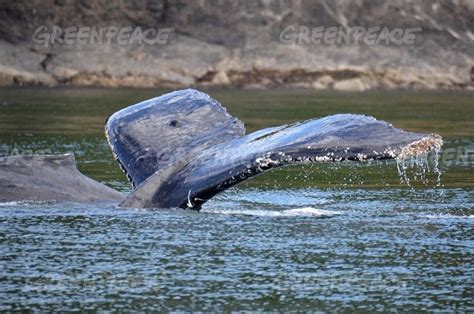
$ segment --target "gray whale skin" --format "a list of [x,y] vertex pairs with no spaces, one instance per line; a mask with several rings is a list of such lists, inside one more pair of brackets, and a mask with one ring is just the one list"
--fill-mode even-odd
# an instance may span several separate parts
[[0,202],[17,201],[50,201],[86,203],[95,202],[113,202],[122,207],[149,208],[180,208],[200,209],[202,204],[216,194],[238,183],[272,168],[298,163],[319,162],[358,161],[399,158],[442,147],[441,136],[407,132],[369,116],[349,114],[340,114],[293,124],[267,128],[246,135],[243,123],[229,114],[218,102],[205,93],[191,89],[172,92],[125,108],[108,117],[105,127],[106,137],[116,159],[134,187],[128,197],[78,172],[73,154],[55,155],[12,156],[0,157]]

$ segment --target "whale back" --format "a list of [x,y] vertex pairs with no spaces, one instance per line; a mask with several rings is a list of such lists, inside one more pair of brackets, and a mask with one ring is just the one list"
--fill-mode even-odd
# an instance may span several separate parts
[[119,111],[110,116],[106,123],[106,136],[114,155],[134,187],[140,184],[157,171],[165,168],[177,162],[191,158],[194,154],[207,148],[243,135],[245,131],[243,123],[230,115],[220,103],[204,93],[191,89],[186,89],[173,92],[130,106]]
[[115,190],[80,173],[76,166],[75,158],[73,154],[62,154],[58,155],[19,155],[0,157],[0,202],[21,201],[55,201],[84,203],[107,202],[117,202],[123,200],[123,195]]

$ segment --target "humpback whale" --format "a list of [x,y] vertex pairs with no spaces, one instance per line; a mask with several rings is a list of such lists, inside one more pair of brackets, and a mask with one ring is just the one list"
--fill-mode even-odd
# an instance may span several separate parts
[[16,156],[0,157],[0,201],[28,201],[115,202],[122,207],[149,208],[166,208],[179,207],[199,210],[204,203],[216,194],[252,177],[271,169],[292,164],[316,162],[361,161],[402,158],[442,147],[442,138],[436,134],[424,134],[405,131],[369,116],[352,114],[339,114],[292,124],[266,128],[246,135],[244,124],[238,119],[230,115],[220,103],[205,93],[192,89],[176,91],[129,106],[111,115],[106,121],[105,130],[106,137],[115,158],[129,180],[133,189],[127,196],[85,176],[77,170],[73,155]]

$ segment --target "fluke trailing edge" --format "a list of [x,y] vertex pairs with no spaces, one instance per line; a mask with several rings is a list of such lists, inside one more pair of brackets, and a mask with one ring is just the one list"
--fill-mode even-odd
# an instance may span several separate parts
[[205,93],[191,89],[172,92],[125,108],[113,114],[106,122],[105,130],[107,139],[115,157],[131,182],[134,189],[127,197],[81,174],[77,169],[72,155],[18,156],[0,157],[0,202],[21,200],[90,202],[105,201],[119,202],[122,207],[168,208],[177,207],[197,209],[212,196],[238,183],[272,168],[298,163],[392,159],[401,156],[411,155],[441,147],[442,141],[440,136],[414,133],[395,128],[390,124],[368,116],[349,114],[340,114],[293,124],[263,129],[246,135],[243,123],[229,114],[218,102]]

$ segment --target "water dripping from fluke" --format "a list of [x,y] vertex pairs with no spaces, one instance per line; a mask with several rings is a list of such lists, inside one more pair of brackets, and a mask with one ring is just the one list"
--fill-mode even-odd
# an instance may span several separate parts
[[[425,185],[429,184],[429,173],[433,173],[436,177],[435,181],[437,187],[441,186],[441,171],[439,167],[439,163],[441,148],[443,144],[442,138],[438,134],[433,134],[429,136],[414,142],[402,148],[400,152],[395,158],[397,166],[398,174],[400,178],[400,183],[412,187],[412,181],[420,181]],[[434,160],[433,165],[431,168],[429,156],[430,152],[434,152]]]

